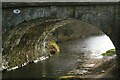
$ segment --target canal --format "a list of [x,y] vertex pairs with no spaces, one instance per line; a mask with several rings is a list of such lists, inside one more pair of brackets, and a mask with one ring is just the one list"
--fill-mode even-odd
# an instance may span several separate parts
[[60,45],[60,49],[61,51],[59,55],[55,56],[53,56],[45,60],[37,62],[38,63],[32,63],[25,66],[21,68],[19,68],[15,70],[3,72],[3,78],[39,78],[43,77],[52,78],[57,78],[64,75],[71,70],[75,68],[79,65],[83,63],[87,60],[91,58],[100,58],[104,57],[100,54],[106,52],[107,50],[115,48],[114,47],[114,46],[109,38],[105,35],[100,35],[98,36],[93,36],[85,38],[80,39],[76,39],[67,41],[64,42],[59,44]]

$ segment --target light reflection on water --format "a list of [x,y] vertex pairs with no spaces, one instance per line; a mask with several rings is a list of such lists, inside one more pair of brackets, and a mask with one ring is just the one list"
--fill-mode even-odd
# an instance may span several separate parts
[[[89,49],[92,51],[91,58],[93,57],[96,58],[102,58],[103,56],[99,53],[104,53],[108,50],[111,49],[115,49],[115,48],[112,42],[108,36],[106,35],[102,35],[98,37],[95,37],[95,36],[88,39],[87,44],[88,44],[87,47]],[[91,44],[95,43],[94,44],[94,45]]]
[[95,36],[90,38],[88,38],[87,43],[87,48],[92,50],[93,51],[97,51],[101,53],[107,52],[105,51],[111,49],[115,48],[112,42],[109,37],[105,35],[100,35],[102,36],[97,36],[99,37]]
[[[75,51],[83,53],[87,53],[88,54],[89,53],[92,59],[93,57],[96,58],[102,58],[103,56],[102,57],[101,53],[105,53],[107,50],[111,49],[115,49],[115,48],[112,42],[108,36],[106,35],[102,35],[100,36],[94,36],[90,37],[80,40],[75,41],[74,44],[76,44],[76,45],[68,47],[72,50],[69,51]],[[69,47],[73,47],[71,48]]]

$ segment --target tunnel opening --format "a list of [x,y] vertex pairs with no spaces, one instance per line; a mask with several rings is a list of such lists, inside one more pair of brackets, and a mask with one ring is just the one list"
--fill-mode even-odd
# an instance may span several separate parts
[[[87,68],[96,65],[93,63],[87,64],[87,63],[82,65],[86,66],[83,68],[81,68],[82,63],[83,63],[86,61],[93,62],[88,60],[90,59],[88,58],[98,58],[101,59],[101,55],[103,57],[101,54],[97,55],[98,52],[92,51],[90,51],[99,48],[97,45],[99,43],[99,44],[103,44],[107,43],[103,41],[101,42],[102,43],[96,42],[96,38],[99,41],[99,40],[103,40],[104,37],[106,37],[103,32],[98,29],[94,26],[78,20],[72,19],[51,19],[45,20],[45,22],[41,19],[37,19],[34,21],[27,22],[28,25],[28,23],[30,24],[29,27],[24,24],[26,26],[19,26],[15,29],[13,29],[10,33],[14,32],[15,30],[15,35],[10,36],[11,38],[15,37],[12,43],[12,45],[15,45],[16,51],[27,51],[28,49],[28,52],[29,54],[25,53],[25,61],[29,61],[30,58],[34,58],[33,59],[32,61],[36,59],[36,57],[43,56],[43,55],[51,57],[45,60],[45,57],[37,58],[45,61],[39,61],[41,62],[35,61],[39,63],[37,64],[33,64],[27,65],[24,67],[20,69],[14,71],[3,73],[4,77],[15,77],[19,78],[20,77],[24,77],[24,75],[18,75],[15,73],[21,73],[27,70],[28,71],[34,68],[36,69],[31,72],[33,73],[27,73],[25,74],[27,78],[30,78],[30,74],[31,75],[33,75],[31,77],[47,77],[58,78],[58,77],[66,75],[67,72],[68,77],[71,73],[75,72],[75,74],[81,70],[86,73],[85,69],[89,69]],[[104,50],[103,45],[101,48],[106,52],[108,50],[113,48],[108,48]],[[94,48],[92,49],[91,47],[92,44],[96,44]],[[19,38],[18,39],[14,36],[17,35],[18,35]],[[102,70],[102,73],[107,72],[104,70]],[[17,76],[12,76],[9,74],[13,74]],[[80,76],[84,74],[85,73],[80,73]],[[108,36],[105,41],[110,39],[108,38]],[[41,21],[43,21],[43,23],[38,23]],[[96,60],[93,61],[96,62],[97,62],[98,59]],[[20,36],[21,33],[24,36]],[[22,42],[25,42],[25,44],[22,44]],[[13,43],[17,43],[17,47],[15,44]],[[86,44],[90,44],[87,46],[86,48]],[[73,70],[73,72],[72,71],[69,73],[70,70]],[[25,47],[23,48],[21,50],[21,47]],[[91,50],[86,50],[90,48]],[[35,52],[33,51],[31,50],[35,50]],[[104,58],[108,59],[106,57],[106,56]],[[33,52],[31,53],[30,54],[29,52]],[[19,56],[18,54],[17,59]],[[100,52],[100,53],[104,53],[102,52]],[[94,53],[96,53],[95,54],[91,54]],[[15,63],[14,63],[15,65],[17,64]],[[96,37],[99,36],[101,37]],[[109,47],[111,46],[110,44]],[[23,32],[22,30],[23,28]],[[18,30],[18,34],[17,32]],[[19,44],[18,42],[19,40]],[[29,47],[30,45],[30,49]],[[31,47],[32,45],[32,49]],[[85,53],[86,51],[86,55]]]
[[[50,34],[46,40],[46,42],[49,41],[54,41],[59,47],[60,45],[60,55],[65,53],[64,51],[68,49],[68,52],[66,53],[70,53],[70,55],[72,55],[76,54],[76,52],[80,54],[83,54],[82,57],[85,56],[87,56],[85,62],[77,67],[71,71],[69,71],[66,75],[68,76],[62,76],[64,77],[68,77],[73,75],[74,74],[78,74],[84,76],[85,78],[87,74],[87,78],[104,78],[104,77],[109,78],[113,77],[115,78],[117,76],[112,73],[109,73],[109,70],[114,68],[112,67],[116,65],[116,60],[115,62],[116,56],[116,50],[114,45],[111,40],[103,31],[96,27],[87,23],[77,20],[75,22],[67,24],[67,25],[57,28]],[[90,70],[89,68],[93,68],[96,69],[90,72],[86,69]],[[84,40],[83,43],[88,45],[78,44],[83,41],[81,40]],[[73,41],[75,45],[76,44],[75,46],[70,44],[74,44],[71,42]],[[82,45],[81,48],[79,48],[77,47],[81,45]],[[98,75],[103,75],[100,77],[98,77]],[[91,77],[91,74],[93,74],[93,76]],[[77,44],[74,42],[78,42]],[[86,50],[86,52],[83,51]],[[72,52],[74,54],[71,54]],[[83,71],[80,70],[83,69]],[[104,66],[107,65],[109,66]],[[98,68],[101,67],[103,68]],[[75,77],[77,76],[72,76]],[[67,44],[64,44],[65,43]],[[73,48],[70,48],[71,47]],[[86,53],[88,54],[85,54]],[[78,60],[79,62],[79,59]]]
[[[5,69],[8,70],[15,69],[24,66],[28,63],[42,61],[40,62],[40,66],[38,65],[33,65],[34,67],[32,67],[28,65],[24,68],[21,69],[17,71],[9,72],[11,73],[6,76],[11,77],[23,77],[26,75],[27,78],[31,77],[29,76],[36,77],[41,77],[51,75],[50,73],[53,73],[53,75],[56,75],[55,70],[54,70],[55,68],[57,73],[63,74],[66,73],[63,67],[64,66],[69,65],[67,62],[74,60],[73,58],[77,58],[77,56],[70,58],[72,57],[68,55],[62,58],[62,59],[58,57],[61,56],[63,50],[65,50],[65,46],[61,46],[61,44],[66,43],[71,44],[70,40],[71,41],[74,40],[78,40],[79,42],[79,38],[89,39],[89,35],[86,37],[87,34],[82,35],[77,33],[80,33],[76,31],[77,34],[70,35],[67,33],[71,33],[69,34],[76,33],[71,31],[75,28],[61,32],[65,35],[59,34],[59,30],[54,32],[54,30],[52,30],[52,34],[51,31],[52,27],[57,23],[63,20],[64,19],[49,22],[51,21],[48,20],[44,18],[47,17],[54,17],[58,18],[62,17],[66,18],[70,17],[85,21],[89,23],[94,25],[101,26],[102,30],[109,36],[114,43],[115,45],[116,49],[111,49],[107,51],[103,49],[107,49],[105,48],[102,49],[104,50],[103,54],[99,55],[93,54],[94,55],[89,55],[87,56],[96,57],[94,56],[101,58],[101,55],[106,59],[107,56],[115,56],[111,53],[115,53],[117,49],[117,59],[119,65],[120,56],[119,53],[120,53],[119,44],[119,33],[119,29],[118,25],[119,17],[118,19],[119,14],[118,7],[119,9],[118,3],[104,3],[89,3],[81,3],[62,3],[19,3],[4,3],[3,1],[3,28],[2,33],[3,31],[3,37],[2,41],[3,45],[2,52],[3,59],[2,62],[3,64],[1,70]],[[56,65],[63,64],[65,64],[61,62],[66,62],[66,64],[67,65],[62,65],[60,69],[57,70]],[[76,53],[75,50],[76,52],[78,46],[73,46],[74,52],[70,51],[72,56],[73,54],[71,53]],[[35,70],[31,73],[27,73],[26,70],[28,70],[28,72],[34,68],[36,67],[37,69],[33,69]],[[43,18],[45,19],[37,20],[32,20],[30,19],[35,19],[38,18]],[[52,44],[48,46],[48,41],[52,42]],[[105,42],[107,41],[101,43],[101,44],[105,44],[110,41]],[[68,56],[71,60],[65,60]],[[25,70],[26,74],[22,75],[21,73],[23,73]],[[72,63],[70,63],[73,68],[75,68]],[[40,25],[41,23],[42,21],[44,25]],[[82,48],[84,49],[87,47],[83,46]],[[47,56],[51,57],[47,59],[46,58]],[[21,22],[24,22],[25,20],[25,24],[21,23]],[[85,31],[89,33],[90,30]],[[54,62],[56,59],[56,57],[58,61]],[[8,35],[5,34],[9,31]],[[19,5],[23,4],[23,7]],[[16,11],[16,8],[18,8],[18,11]],[[50,32],[52,36],[49,36]],[[99,36],[98,40],[101,40]],[[92,41],[96,43],[96,40]],[[92,53],[89,50],[88,53]],[[79,58],[78,61],[82,61]],[[78,70],[74,70],[78,72],[80,71]],[[106,72],[104,69],[102,72]],[[17,74],[21,74],[21,75],[18,76]],[[61,72],[62,69],[64,73]],[[40,70],[39,70],[40,67],[42,69]],[[92,37],[96,37],[98,36],[94,36]],[[100,37],[104,37],[106,36],[102,36]],[[72,50],[71,48],[68,50]],[[48,64],[50,65],[52,66],[48,66]],[[95,64],[91,64],[91,66],[93,65]],[[110,64],[106,64],[104,65],[108,65]],[[64,24],[64,20],[63,23],[61,24]],[[17,26],[20,25],[21,24],[21,26]],[[65,53],[67,53],[66,50]],[[45,25],[47,24],[48,26]],[[45,27],[40,27],[43,26]],[[56,36],[59,35],[61,36]],[[92,46],[87,46],[90,47]],[[98,47],[97,45],[96,48]],[[48,61],[50,60],[51,62]],[[41,62],[43,61],[44,63]],[[16,75],[14,74],[17,73]],[[116,72],[115,75],[117,74]],[[39,74],[41,75],[36,75]],[[54,77],[56,76],[51,76]]]
[[[52,42],[55,44],[56,42],[56,44],[60,44],[60,43],[75,39],[82,38],[86,38],[94,36],[100,36],[105,35],[105,37],[107,37],[106,41],[110,42],[111,45],[108,46],[112,46],[111,49],[115,49],[114,45],[108,35],[98,28],[94,26],[84,22],[78,20],[74,20],[73,18],[73,22],[70,23],[66,25],[61,26],[55,29],[50,33],[49,33],[47,38],[44,40],[47,42],[51,41]],[[105,42],[106,43],[104,40],[103,43]],[[76,25],[73,25],[74,24]]]

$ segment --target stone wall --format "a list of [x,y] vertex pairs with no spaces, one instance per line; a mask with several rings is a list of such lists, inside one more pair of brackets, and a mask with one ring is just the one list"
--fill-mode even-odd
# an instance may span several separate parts
[[[3,8],[2,13],[2,29],[3,35],[6,32],[8,32],[17,26],[17,25],[23,23],[21,22],[26,22],[33,19],[41,17],[46,18],[44,17],[59,18],[72,18],[83,21],[89,24],[91,24],[101,29],[104,33],[108,35],[114,44],[116,48],[117,52],[117,56],[118,62],[120,59],[120,53],[119,55],[120,49],[120,27],[119,29],[120,23],[119,24],[120,16],[120,10],[119,3],[105,4],[100,5],[98,4],[92,4],[92,5],[88,3],[86,4],[77,3],[71,4],[72,5],[66,3],[62,4],[52,5],[43,5],[33,6],[36,4],[32,4],[32,6],[20,7],[15,7],[14,8],[15,4],[14,2],[14,6],[10,8]],[[19,9],[21,11],[20,14],[14,14],[13,11],[15,9]],[[119,61],[118,64],[120,65]],[[65,5],[66,4],[68,5]]]
[[[30,7],[19,7],[21,6],[14,8],[13,6],[10,8],[3,8],[3,12],[2,16],[3,15],[2,19],[3,21],[2,20],[3,26],[3,33],[12,29],[17,25],[23,22],[40,17],[44,17],[65,18],[73,18],[78,19],[85,22],[93,25],[99,28],[104,32],[109,35],[110,34],[112,29],[112,25],[114,25],[114,19],[116,16],[117,15],[116,12],[118,9],[116,8],[117,4],[116,3],[110,4],[107,5],[103,3],[102,5],[97,3],[98,4],[93,4],[87,3],[78,4],[74,5],[76,4],[67,4],[67,2],[65,6],[65,2],[62,6],[62,4],[52,5],[53,4],[40,5],[40,4],[37,6],[36,7],[37,3],[31,3],[32,7],[31,7],[28,5],[26,5]],[[19,9],[20,11],[20,13],[18,14],[13,13],[13,9],[14,11],[15,9]],[[14,6],[16,6],[15,4],[17,3],[14,3]],[[13,4],[12,2],[11,4]]]

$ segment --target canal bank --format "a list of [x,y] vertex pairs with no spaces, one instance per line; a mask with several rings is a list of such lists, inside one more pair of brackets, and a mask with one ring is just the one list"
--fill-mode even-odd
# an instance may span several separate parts
[[86,78],[91,78],[90,80],[92,80],[92,78],[112,78],[117,78],[117,72],[114,71],[118,71],[114,69],[116,68],[115,62],[115,58],[116,60],[115,55],[113,58],[112,56],[110,57],[111,56],[107,57],[103,59],[104,58],[100,59],[92,59],[88,60],[82,64],[80,65],[76,68],[70,71],[65,75],[59,78],[60,79],[64,78],[63,79],[67,78],[65,79],[70,78],[78,78],[78,77],[83,79]]

